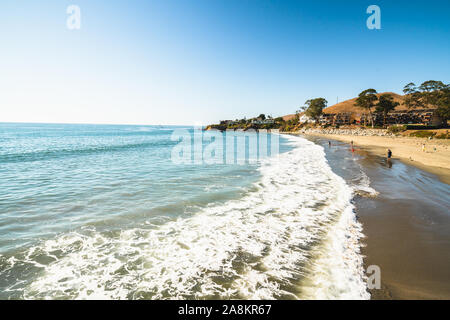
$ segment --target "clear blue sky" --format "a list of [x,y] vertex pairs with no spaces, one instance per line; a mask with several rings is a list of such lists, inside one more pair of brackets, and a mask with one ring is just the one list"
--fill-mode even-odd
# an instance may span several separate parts
[[[380,92],[387,91],[401,92],[403,86],[411,81],[418,83],[430,79],[450,82],[450,0],[406,1],[336,1],[190,0],[124,1],[76,0],[66,1],[2,0],[0,4],[0,121],[95,123],[180,124],[208,123],[264,113],[276,116],[292,113],[309,98],[324,97],[332,104],[355,96],[364,89],[372,87]],[[81,29],[71,31],[66,28],[66,9],[71,3],[81,7]],[[366,26],[366,8],[372,4],[380,5],[382,30],[369,30]]]

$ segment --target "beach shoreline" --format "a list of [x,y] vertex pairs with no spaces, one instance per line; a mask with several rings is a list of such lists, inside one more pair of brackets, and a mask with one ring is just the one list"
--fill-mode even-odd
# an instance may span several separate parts
[[[298,132],[290,134],[294,134],[321,138],[335,140],[347,143],[353,142],[355,147],[363,149],[376,155],[385,157],[387,149],[391,149],[393,153],[393,159],[398,159],[404,162],[405,164],[414,166],[420,169],[436,175],[440,181],[450,185],[450,140],[438,140],[436,139],[430,140],[422,138],[416,138],[392,136],[363,136],[336,134],[314,133],[306,133]],[[422,144],[425,144],[425,151],[422,151]]]
[[447,280],[450,276],[450,218],[447,213],[449,188],[444,182],[439,181],[438,176],[415,166],[411,166],[410,161],[401,161],[397,156],[390,165],[382,151],[375,153],[373,148],[361,147],[360,143],[353,153],[346,141],[333,139],[328,135],[301,135],[322,146],[326,152],[328,161],[334,171],[352,185],[352,177],[356,170],[352,163],[358,163],[370,180],[370,185],[378,194],[374,196],[367,196],[356,192],[354,199],[356,217],[363,227],[362,251],[365,269],[372,265],[379,266],[381,271],[381,289],[369,289],[372,300],[432,299],[450,299],[450,285]]

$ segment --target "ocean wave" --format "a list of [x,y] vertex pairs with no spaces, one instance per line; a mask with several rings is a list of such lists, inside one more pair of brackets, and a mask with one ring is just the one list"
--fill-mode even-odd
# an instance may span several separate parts
[[357,222],[351,201],[353,189],[332,171],[326,160],[323,148],[299,137],[288,137],[294,149],[263,162],[260,168],[261,178],[243,198],[200,209],[191,216],[156,224],[149,222],[138,227],[112,232],[100,232],[93,228],[65,234],[32,247],[19,256],[2,260],[0,276],[9,275],[17,264],[34,277],[15,280],[5,287],[4,292],[22,291],[21,297],[27,299],[292,299],[366,299],[370,297],[366,289],[359,241],[362,236],[361,225]]
[[353,190],[354,194],[364,197],[375,197],[379,195],[379,192],[372,188],[370,184],[370,179],[367,175],[363,170],[361,166],[362,165],[359,165],[360,169],[358,174],[351,182],[351,186]]

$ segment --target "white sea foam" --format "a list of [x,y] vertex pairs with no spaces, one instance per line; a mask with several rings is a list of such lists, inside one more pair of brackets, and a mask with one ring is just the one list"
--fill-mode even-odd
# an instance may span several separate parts
[[[138,228],[129,229],[116,233],[103,233],[93,230],[63,235],[31,249],[24,260],[41,268],[41,272],[24,290],[24,298],[120,299],[226,298],[259,299],[293,298],[324,299],[366,299],[370,297],[366,289],[359,241],[362,236],[360,224],[356,220],[352,200],[352,190],[342,178],[333,173],[325,158],[324,149],[300,137],[288,137],[296,148],[262,164],[261,169],[262,178],[244,198],[204,209],[191,216],[155,225],[148,221]],[[37,253],[54,261],[46,264],[36,262]]]
[[352,186],[353,191],[358,194],[360,195],[372,197],[375,197],[380,193],[370,186],[370,180],[366,173],[363,170],[360,164],[359,165],[360,168],[358,176],[353,180],[354,184]]

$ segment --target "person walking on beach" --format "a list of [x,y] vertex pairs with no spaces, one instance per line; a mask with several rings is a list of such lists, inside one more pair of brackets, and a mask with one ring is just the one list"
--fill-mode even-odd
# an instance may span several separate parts
[[392,151],[389,149],[387,149],[387,159],[389,162],[392,157]]
[[422,151],[425,152],[425,143],[423,143],[422,146]]
[[354,152],[354,150],[353,139],[351,142],[351,151]]

